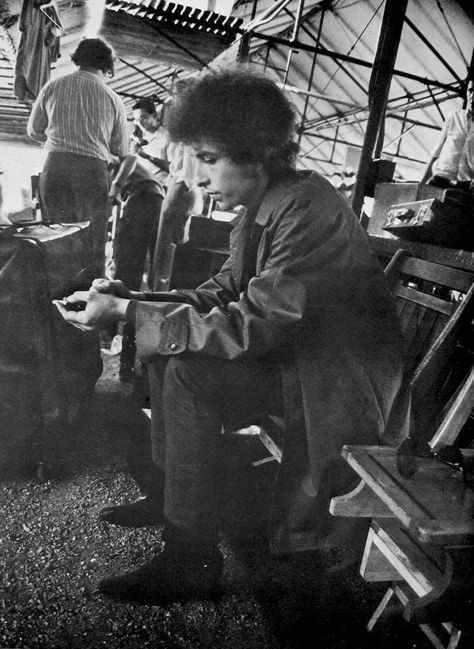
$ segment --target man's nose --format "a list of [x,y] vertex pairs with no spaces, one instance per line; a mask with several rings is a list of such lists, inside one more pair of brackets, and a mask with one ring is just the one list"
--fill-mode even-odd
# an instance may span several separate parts
[[195,175],[195,180],[196,184],[200,187],[205,187],[209,184],[209,180],[207,176],[204,172],[202,168],[202,166],[199,162],[196,166]]

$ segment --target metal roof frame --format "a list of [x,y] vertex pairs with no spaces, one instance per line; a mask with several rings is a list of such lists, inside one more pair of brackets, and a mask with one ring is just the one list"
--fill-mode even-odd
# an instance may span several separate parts
[[[327,57],[338,64],[338,66],[367,96],[371,95],[344,64],[370,69],[373,77],[377,59],[372,62],[360,57],[330,49],[321,45],[321,35],[326,12],[335,4],[330,0],[322,0],[305,13],[303,0],[298,0],[296,11],[291,12],[286,1],[279,2],[274,9],[268,8],[263,14],[263,24],[268,23],[267,16],[272,14],[272,19],[284,12],[294,20],[291,31],[285,24],[279,32],[274,30],[266,33],[261,29],[262,22],[256,14],[257,1],[253,1],[251,21],[240,29],[243,45],[240,49],[240,59],[253,63],[264,53],[264,71],[272,68],[270,52],[288,48],[285,66],[272,67],[282,80],[282,86],[289,92],[305,95],[298,132],[299,142],[303,136],[331,143],[332,147],[327,162],[333,160],[334,149],[337,144],[365,149],[364,145],[356,144],[346,139],[340,132],[340,127],[364,122],[370,130],[371,112],[364,107],[348,107],[344,110],[344,102],[333,102],[337,104],[336,115],[307,118],[307,111],[311,96],[319,96],[311,91],[314,72],[319,57]],[[391,4],[394,16],[403,12],[402,23],[408,26],[416,37],[436,58],[451,77],[452,81],[440,80],[393,67],[390,71],[390,76],[420,84],[423,89],[423,99],[414,100],[413,93],[407,93],[403,104],[390,107],[393,100],[388,101],[388,92],[381,108],[386,120],[402,122],[400,132],[384,144],[383,139],[384,126],[382,122],[377,128],[376,142],[372,142],[372,154],[385,152],[396,144],[396,150],[390,152],[390,156],[420,164],[424,162],[417,157],[404,155],[400,152],[402,139],[410,134],[415,137],[413,131],[415,126],[439,131],[439,126],[427,120],[411,118],[408,113],[429,106],[434,106],[444,121],[440,104],[456,97],[463,97],[465,90],[465,81],[408,16],[402,8],[404,2],[392,4],[390,0],[385,0],[385,8]],[[295,50],[305,52],[311,56],[311,66],[306,81],[306,89],[286,85],[292,55]],[[316,34],[312,32],[314,24],[306,25],[307,21],[320,13]],[[332,136],[321,134],[321,130],[330,127],[335,130]],[[360,195],[354,205],[356,211],[361,211]],[[299,37],[304,33],[312,42],[307,43]],[[307,150],[303,156],[309,160],[315,159]],[[283,53],[279,51],[281,58],[285,58]],[[263,42],[255,45],[255,40]]]

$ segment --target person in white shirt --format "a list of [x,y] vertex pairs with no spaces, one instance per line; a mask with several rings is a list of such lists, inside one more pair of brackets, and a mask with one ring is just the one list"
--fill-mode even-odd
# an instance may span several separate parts
[[168,137],[166,131],[162,125],[161,115],[158,111],[153,99],[148,97],[144,97],[137,100],[133,108],[133,114],[136,131],[132,137],[135,140],[134,151],[140,158],[142,166],[150,173],[166,184],[168,179],[169,165],[169,160],[167,155]]
[[[195,183],[195,163],[189,147],[181,143],[174,143],[169,140],[163,121],[166,105],[162,107],[161,114],[157,112],[153,98],[140,98],[133,108],[135,122],[142,132],[145,143],[135,149],[145,168],[166,183],[167,191],[162,208],[153,264],[152,287],[156,290],[167,290],[169,286],[175,248],[175,244],[186,240],[186,227],[190,214],[202,214],[204,203],[204,193]],[[172,98],[171,103],[185,87],[191,82],[188,78],[175,81]]]
[[466,95],[466,107],[449,114],[443,126],[440,137],[424,172],[421,183],[447,188],[454,186],[468,189],[473,187],[474,171],[474,129],[473,125],[474,99],[474,80],[468,80]]
[[[187,240],[187,229],[190,215],[200,215],[204,208],[204,192],[195,182],[196,164],[190,147],[184,143],[168,141],[167,154],[169,161],[169,175],[167,193],[162,208],[155,252],[153,267],[154,274],[153,285],[153,290],[169,290],[174,256],[175,245]],[[169,107],[178,99],[180,94],[193,83],[193,79],[175,79],[172,96],[169,101]],[[166,128],[166,113],[163,120]]]
[[105,77],[114,75],[114,56],[111,47],[100,38],[82,39],[71,58],[79,69],[49,82],[43,87],[33,106],[27,128],[29,137],[43,144],[48,153],[40,178],[40,206],[43,219],[56,223],[86,221],[91,221],[91,241],[95,273],[103,274],[107,225],[110,210],[108,196],[109,185],[108,164],[114,156],[122,159],[129,151],[129,136],[125,108],[119,96],[105,84]]

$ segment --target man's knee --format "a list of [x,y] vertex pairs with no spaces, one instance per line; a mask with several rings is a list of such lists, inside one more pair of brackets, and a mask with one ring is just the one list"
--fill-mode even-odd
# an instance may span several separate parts
[[165,389],[179,388],[194,392],[206,392],[206,388],[208,388],[213,377],[213,373],[211,369],[213,365],[213,359],[209,357],[202,357],[190,354],[180,354],[169,359],[166,366],[165,375]]

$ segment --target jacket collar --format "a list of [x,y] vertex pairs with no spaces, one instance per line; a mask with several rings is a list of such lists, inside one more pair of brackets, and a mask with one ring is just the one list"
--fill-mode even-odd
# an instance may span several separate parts
[[254,222],[261,226],[265,226],[268,222],[272,213],[280,202],[288,193],[288,189],[296,183],[309,178],[313,175],[313,171],[298,171],[279,181],[275,184],[269,187],[264,196],[257,211],[257,214]]

